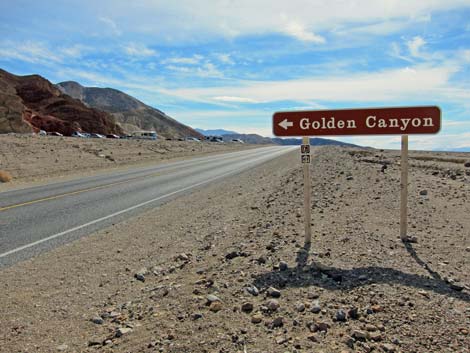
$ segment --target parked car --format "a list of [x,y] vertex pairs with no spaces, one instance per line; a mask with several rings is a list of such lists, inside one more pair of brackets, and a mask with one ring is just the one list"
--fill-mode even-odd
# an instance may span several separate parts
[[238,143],[242,143],[243,145],[244,141],[240,139],[232,139],[231,142]]
[[190,137],[186,137],[185,139],[186,141],[195,142],[199,142],[201,141],[197,138],[189,136]]
[[86,138],[87,136],[82,133],[78,131],[74,131],[71,135],[73,137]]
[[130,138],[135,139],[142,139],[153,140],[157,140],[158,137],[156,132],[154,131],[135,131],[131,133],[132,137]]
[[213,136],[212,136],[210,140],[210,142],[222,143],[224,142],[222,138],[223,137]]
[[108,134],[107,133],[106,138],[117,139],[121,138],[117,135],[113,134]]
[[47,134],[48,133],[44,130],[40,130],[38,133],[38,135],[42,136],[46,136]]
[[52,136],[62,136],[64,135],[58,132],[48,132],[47,135]]
[[91,133],[90,136],[90,138],[105,138],[105,136],[100,134],[95,133]]

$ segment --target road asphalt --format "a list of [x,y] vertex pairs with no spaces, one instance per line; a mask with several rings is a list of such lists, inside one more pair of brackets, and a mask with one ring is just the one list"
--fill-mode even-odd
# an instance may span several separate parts
[[0,267],[5,267],[34,256],[126,219],[149,209],[157,207],[172,199],[257,166],[292,150],[292,147],[275,147],[259,148],[210,156],[163,164],[152,167],[134,169],[39,186],[0,193]]

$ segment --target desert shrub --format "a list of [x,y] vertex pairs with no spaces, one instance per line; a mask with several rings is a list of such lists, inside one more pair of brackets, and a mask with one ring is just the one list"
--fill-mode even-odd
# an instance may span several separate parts
[[0,170],[0,182],[4,183],[9,182],[12,180],[12,176],[7,172],[2,170]]

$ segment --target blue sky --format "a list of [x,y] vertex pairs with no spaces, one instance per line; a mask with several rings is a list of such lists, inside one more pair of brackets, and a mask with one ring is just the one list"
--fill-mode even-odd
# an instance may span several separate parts
[[[274,111],[363,107],[426,105],[439,105],[443,112],[443,128],[438,135],[409,137],[413,149],[440,149],[470,146],[470,0],[435,0],[317,1],[311,0],[271,1],[219,0],[181,1],[137,0],[132,2],[117,0],[14,1],[0,0],[0,67],[19,75],[37,73],[55,83],[72,79],[84,85],[117,88],[193,127],[217,128],[271,135],[271,118]],[[341,138],[346,141],[383,148],[399,148],[399,136],[362,136]]]

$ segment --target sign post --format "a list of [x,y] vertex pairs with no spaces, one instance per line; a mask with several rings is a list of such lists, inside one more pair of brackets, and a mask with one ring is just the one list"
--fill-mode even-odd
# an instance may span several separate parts
[[400,210],[400,236],[402,241],[406,240],[407,236],[407,212],[408,190],[408,135],[402,135],[401,140],[401,187]]
[[310,167],[310,162],[311,157],[310,152],[310,141],[309,137],[302,137],[301,154],[301,161],[303,165],[303,171],[304,193],[304,216],[305,238],[305,244],[311,244],[311,190]]
[[[407,208],[408,186],[408,134],[433,134],[438,133],[441,127],[441,112],[438,106],[422,106],[420,107],[405,107],[323,110],[278,112],[273,115],[273,135],[281,137],[290,137],[299,136],[303,137],[303,144],[301,148],[301,159],[303,164],[304,186],[305,232],[305,242],[310,244],[311,238],[311,202],[310,167],[310,151],[309,136],[370,135],[401,135],[402,140],[401,151],[401,181],[400,210],[400,236],[402,240],[407,240]],[[308,154],[303,152],[307,149],[308,144]]]

